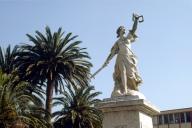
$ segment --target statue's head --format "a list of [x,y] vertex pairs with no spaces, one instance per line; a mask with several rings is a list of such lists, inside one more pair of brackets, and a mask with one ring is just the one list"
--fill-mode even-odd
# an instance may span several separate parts
[[117,34],[117,38],[121,36],[119,35],[124,35],[125,33],[125,27],[124,26],[120,26],[117,30],[116,32]]

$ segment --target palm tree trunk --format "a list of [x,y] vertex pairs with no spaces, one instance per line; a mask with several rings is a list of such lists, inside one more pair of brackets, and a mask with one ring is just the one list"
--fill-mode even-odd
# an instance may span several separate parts
[[50,117],[51,114],[51,110],[52,106],[51,103],[52,105],[52,97],[53,93],[54,81],[50,79],[49,78],[47,82],[46,97],[47,97],[46,102],[46,110],[50,113],[50,115],[45,116],[47,117],[46,118],[49,123],[50,125],[51,123],[51,116]]

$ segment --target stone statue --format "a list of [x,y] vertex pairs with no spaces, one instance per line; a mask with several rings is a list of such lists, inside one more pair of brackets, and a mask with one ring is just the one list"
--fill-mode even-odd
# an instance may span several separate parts
[[[138,86],[142,81],[142,80],[138,73],[136,65],[137,65],[137,59],[133,52],[131,50],[131,43],[133,43],[137,37],[135,33],[137,28],[138,22],[143,22],[143,17],[135,14],[133,14],[133,21],[134,21],[132,29],[129,32],[127,36],[124,36],[125,32],[125,28],[122,26],[120,26],[117,30],[117,35],[118,39],[115,43],[111,50],[111,52],[104,64],[105,65],[107,65],[109,62],[113,57],[113,56],[117,54],[117,57],[115,66],[115,70],[113,76],[113,78],[115,82],[114,90],[113,91],[112,96],[126,95],[130,95],[131,94],[131,90],[138,91]],[[141,20],[139,19],[142,18]]]
[[133,14],[132,20],[134,21],[133,26],[131,30],[129,30],[129,32],[127,36],[125,36],[125,28],[122,26],[119,27],[116,32],[117,33],[117,37],[118,39],[113,46],[110,53],[102,67],[95,73],[94,72],[93,77],[101,70],[108,65],[108,64],[113,57],[117,54],[116,62],[115,66],[115,70],[113,76],[113,77],[115,84],[114,89],[112,93],[112,97],[116,96],[127,95],[132,95],[133,92],[138,91],[138,87],[142,80],[137,70],[137,59],[131,49],[131,43],[133,43],[137,37],[137,35],[135,34],[137,27],[138,23],[144,21],[143,16],[140,16],[136,14]]

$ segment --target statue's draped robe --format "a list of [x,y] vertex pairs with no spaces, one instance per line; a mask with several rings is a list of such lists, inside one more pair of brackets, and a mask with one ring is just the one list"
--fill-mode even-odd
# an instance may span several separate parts
[[131,42],[128,37],[123,39],[119,39],[114,45],[111,50],[111,54],[117,54],[116,62],[115,66],[115,70],[113,76],[115,83],[114,92],[119,92],[122,94],[127,94],[129,90],[133,90],[138,91],[138,85],[142,82],[141,78],[138,73],[136,65],[137,64],[137,60],[136,57],[131,50]]

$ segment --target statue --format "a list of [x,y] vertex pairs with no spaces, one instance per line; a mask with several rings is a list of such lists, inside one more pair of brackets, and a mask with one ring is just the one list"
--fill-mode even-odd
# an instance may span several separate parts
[[136,14],[133,14],[132,20],[134,21],[133,26],[131,30],[129,30],[129,32],[127,36],[123,36],[125,35],[125,30],[124,26],[120,26],[116,31],[118,40],[116,41],[111,50],[111,53],[110,53],[102,67],[96,72],[94,73],[92,77],[93,77],[105,67],[106,67],[112,58],[117,54],[115,69],[113,74],[113,78],[115,83],[114,89],[112,93],[112,97],[116,96],[127,95],[131,95],[131,92],[134,91],[138,91],[138,87],[141,82],[142,84],[142,80],[137,70],[137,59],[131,49],[131,43],[133,43],[137,37],[138,36],[134,33],[136,32],[138,23],[140,23],[144,21],[143,16],[140,16]]

